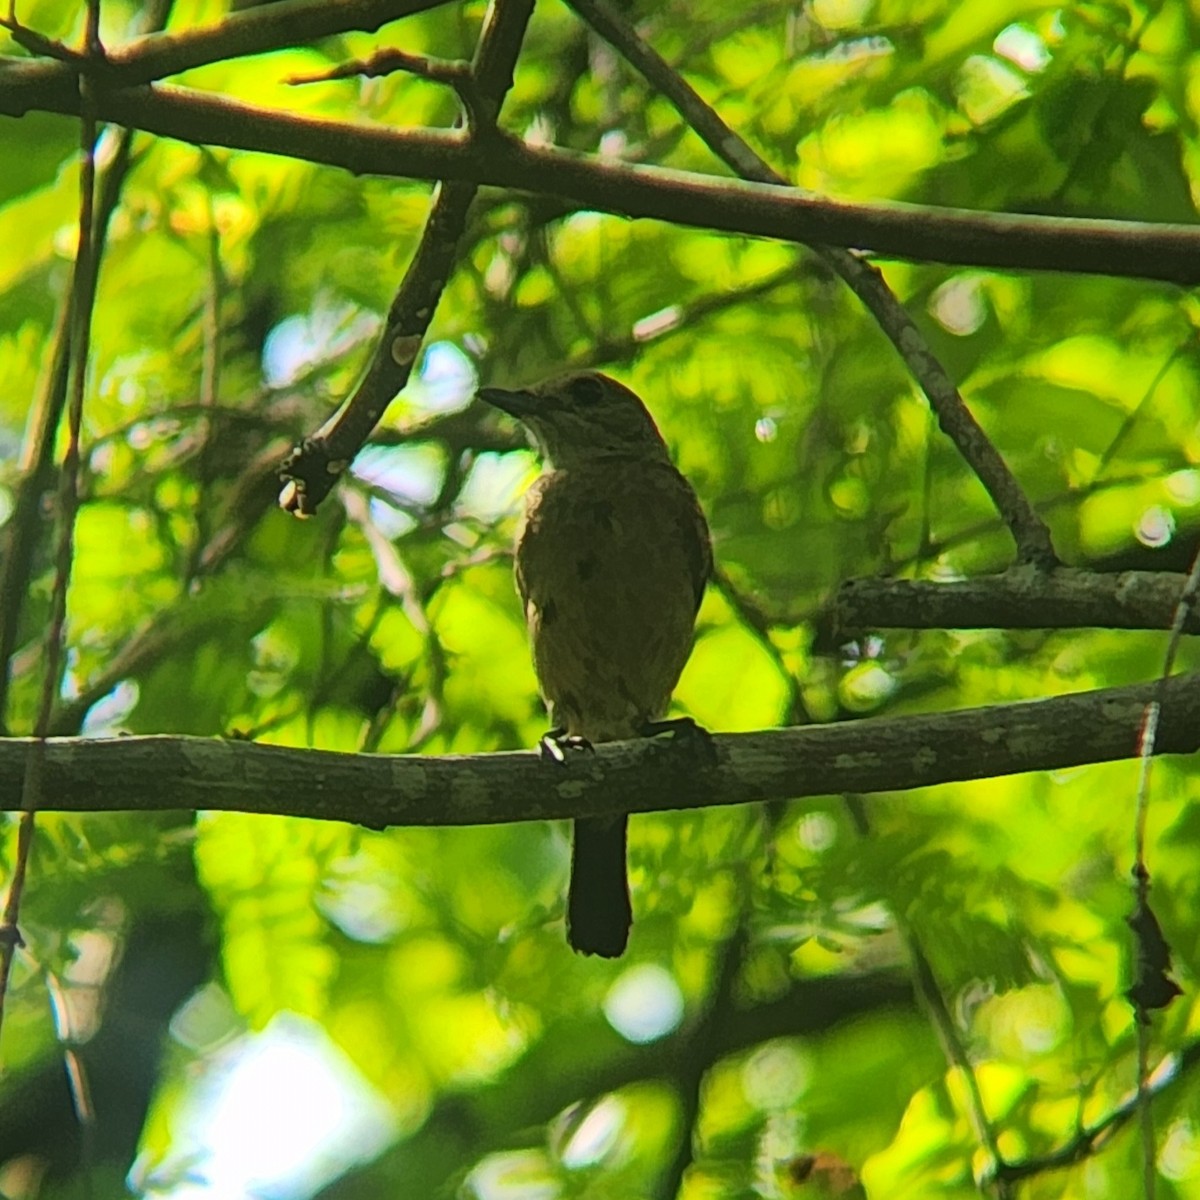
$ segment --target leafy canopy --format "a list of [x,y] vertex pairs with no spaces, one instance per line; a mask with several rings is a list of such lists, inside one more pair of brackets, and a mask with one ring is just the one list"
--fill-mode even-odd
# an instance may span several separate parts
[[[544,729],[509,561],[519,495],[538,467],[519,433],[469,401],[476,383],[527,382],[569,364],[607,370],[644,396],[709,514],[721,576],[706,597],[676,708],[719,732],[973,706],[1154,678],[1165,636],[1121,631],[892,631],[844,646],[817,640],[833,590],[848,577],[968,577],[1006,566],[1012,543],[982,487],[938,429],[900,358],[848,290],[800,247],[570,209],[552,196],[481,193],[414,377],[315,520],[300,524],[274,507],[274,464],[351,390],[424,226],[430,186],[133,133],[122,168],[112,128],[98,147],[102,171],[123,173],[107,231],[94,313],[59,732],[188,733],[348,751],[455,753],[531,747]],[[127,981],[167,945],[181,966],[149,1040],[169,1036],[138,1101],[104,1090],[105,1061],[93,1042],[99,1125],[151,1099],[133,1185],[167,1194],[223,1159],[204,1157],[216,1073],[265,1029],[336,1053],[371,1124],[312,1166],[301,1136],[285,1144],[302,1195],[343,1171],[342,1195],[659,1196],[688,1159],[688,1197],[792,1196],[834,1183],[821,1153],[853,1166],[871,1197],[971,1196],[992,1152],[1033,1167],[1020,1196],[1128,1197],[1141,1179],[1138,1137],[1126,1129],[1065,1175],[1036,1165],[1124,1104],[1137,1077],[1127,926],[1136,768],[1131,762],[877,796],[635,817],[630,859],[637,921],[629,957],[611,966],[571,957],[563,941],[564,830],[545,824],[381,832],[302,820],[208,813],[41,815],[20,922],[27,945],[8,995],[0,1125],[63,1054],[49,996],[100,981],[109,1029],[153,986]],[[1200,168],[1195,60],[1199,18],[1187,3],[1054,5],[1004,2],[633,5],[645,37],[788,179],[827,198],[1193,223]],[[884,261],[877,264],[1046,520],[1064,561],[1098,567],[1187,565],[1200,503],[1200,309],[1180,288],[1135,280]],[[77,119],[37,112],[4,123],[0,203],[0,511],[11,529],[69,279],[78,201]],[[725,174],[675,111],[562,4],[543,0],[531,22],[501,124],[526,138],[670,167]],[[449,4],[383,27],[187,70],[175,83],[294,113],[401,128],[454,123],[453,90],[407,73],[291,84],[387,46],[444,59],[470,58],[484,9]],[[1158,763],[1149,832],[1154,901],[1185,989],[1198,975],[1197,811],[1186,763]],[[41,520],[26,576],[4,721],[14,735],[33,729],[53,569],[51,523]],[[1199,1173],[1195,1075],[1184,1069],[1156,1104],[1160,1195],[1193,1195]],[[1187,994],[1153,1024],[1151,1063],[1186,1047],[1194,1002]],[[79,6],[46,0],[19,15],[47,37],[77,38]],[[166,28],[180,33],[225,19],[220,3],[175,4]],[[141,6],[112,2],[102,9],[106,45],[129,38]],[[911,1000],[916,947],[927,962],[926,1011]]]

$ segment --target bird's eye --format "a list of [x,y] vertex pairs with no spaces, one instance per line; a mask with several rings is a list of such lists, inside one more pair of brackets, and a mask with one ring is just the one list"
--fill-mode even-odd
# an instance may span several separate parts
[[590,376],[584,376],[573,381],[570,386],[570,393],[573,400],[581,406],[589,406],[598,403],[604,395],[604,388],[600,380]]

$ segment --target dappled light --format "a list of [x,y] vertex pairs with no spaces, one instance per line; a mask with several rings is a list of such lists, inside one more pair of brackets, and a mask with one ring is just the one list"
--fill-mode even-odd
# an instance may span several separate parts
[[[1113,1199],[1200,1196],[1200,815],[1196,557],[1200,538],[1200,16],[1194,4],[664,0],[42,2],[0,13],[0,776],[0,1192],[17,1200],[112,1196],[518,1200]],[[546,497],[585,480],[556,529]]]

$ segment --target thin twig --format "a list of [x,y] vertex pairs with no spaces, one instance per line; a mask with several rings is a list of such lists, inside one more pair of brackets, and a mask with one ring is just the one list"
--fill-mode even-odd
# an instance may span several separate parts
[[788,689],[788,705],[782,723],[790,725],[812,723],[812,716],[805,703],[800,681],[772,636],[773,624],[751,596],[738,587],[728,575],[718,567],[714,571],[713,583],[743,623],[754,635],[762,648],[770,657]]
[[43,499],[53,483],[55,438],[67,397],[71,339],[74,325],[72,314],[73,289],[67,289],[61,300],[47,366],[31,408],[19,466],[20,473],[12,513],[0,537],[0,685],[0,734],[7,735],[8,697],[21,618],[27,600],[34,557],[44,526]]
[[675,1080],[682,1108],[678,1141],[658,1194],[664,1200],[674,1200],[683,1193],[683,1179],[695,1156],[697,1126],[700,1116],[702,1087],[705,1075],[718,1059],[719,1037],[732,1009],[735,988],[749,942],[749,935],[746,922],[747,910],[746,888],[744,880],[739,895],[740,918],[734,933],[719,945],[714,979],[705,1006],[689,1036],[683,1068]]
[[1066,173],[1055,190],[1046,197],[1046,202],[1055,207],[1067,207],[1066,196],[1085,162],[1095,162],[1096,131],[1102,124],[1102,119],[1118,105],[1124,92],[1128,67],[1138,51],[1147,29],[1159,13],[1151,6],[1140,14],[1139,26],[1117,42],[1116,64],[1104,60],[1099,66],[1098,77],[1106,81],[1102,87],[1091,87],[1090,94],[1082,104],[1077,103],[1072,116],[1073,148]]
[[414,54],[395,48],[384,48],[367,59],[350,60],[326,71],[290,77],[287,82],[296,86],[355,78],[376,78],[395,73],[404,73],[449,86],[454,90],[462,107],[462,115],[469,125],[476,126],[486,121],[487,102],[479,95],[471,63]]
[[1093,484],[1102,478],[1125,439],[1135,428],[1144,408],[1153,398],[1158,388],[1172,367],[1195,344],[1196,338],[1194,331],[1171,351],[1134,407],[1128,411],[1119,429],[1101,453],[1090,475],[1088,482]]
[[308,43],[351,31],[373,31],[390,22],[438,7],[446,0],[340,0],[334,5],[325,0],[280,0],[272,4],[229,13],[216,25],[168,34],[151,34],[110,51],[105,83],[126,86],[136,83],[146,83],[201,66],[247,56],[262,54]]
[[189,552],[184,574],[184,587],[188,586],[194,578],[202,549],[207,542],[210,530],[210,506],[208,493],[211,483],[214,442],[219,428],[215,415],[219,405],[222,361],[222,331],[221,318],[227,283],[222,262],[220,234],[211,192],[206,194],[206,245],[208,264],[208,285],[205,291],[202,324],[203,346],[199,394],[202,415],[200,423],[200,444],[196,465],[199,493],[195,507],[197,532]]
[[[75,521],[79,503],[78,480],[81,460],[80,443],[96,282],[95,224],[96,176],[95,146],[97,134],[92,78],[86,74],[80,76],[81,142],[80,196],[77,251],[71,285],[71,344],[69,356],[69,396],[67,406],[67,445],[59,480],[58,511],[60,525],[48,622],[44,645],[44,671],[31,748],[21,786],[21,811],[16,852],[0,921],[0,1024],[2,1028],[9,981],[16,950],[21,943],[19,918],[37,814],[47,797],[45,773],[46,739],[62,679],[67,600],[73,562]],[[85,26],[85,52],[90,61],[101,61],[104,52],[99,39],[99,0],[89,0]]]
[[80,1133],[79,1174],[86,1200],[90,1200],[92,1192],[91,1170],[95,1160],[96,1111],[85,1063],[79,1052],[80,1044],[70,1018],[71,1006],[64,983],[54,971],[44,969],[44,977],[49,994],[62,1049],[68,1091]]
[[404,73],[456,87],[470,75],[470,64],[461,60],[450,60],[410,53],[393,46],[378,51],[366,59],[349,60],[325,71],[291,76],[285,81],[295,86],[357,78],[378,78],[394,73]]
[[[73,318],[71,314],[72,292],[69,288],[61,303],[46,370],[33,405],[23,446],[13,512],[0,537],[0,735],[7,733],[6,716],[11,667],[23,606],[30,589],[30,574],[40,531],[43,527],[42,500],[53,482],[55,437],[67,396],[67,372]],[[102,172],[95,206],[94,259],[99,262],[106,243],[109,224],[118,203],[133,157],[131,153],[133,130],[125,128],[115,132],[115,143],[107,165]],[[169,1],[146,9],[145,22],[161,25]]]
[[1184,1077],[1200,1064],[1200,1040],[1193,1040],[1161,1063],[1152,1082],[1143,1090],[1132,1091],[1126,1100],[1094,1123],[1082,1128],[1063,1146],[1046,1154],[1006,1163],[999,1171],[1002,1176],[1013,1183],[1051,1171],[1073,1166],[1087,1159],[1140,1112],[1143,1102],[1143,1094],[1153,1098]]
[[914,986],[931,1019],[946,1057],[951,1065],[958,1068],[965,1088],[968,1115],[978,1141],[988,1155],[989,1162],[985,1172],[986,1177],[996,1179],[998,1191],[1002,1199],[1009,1195],[1009,1183],[1001,1173],[1006,1164],[985,1106],[974,1067],[959,1036],[955,1023],[946,1005],[934,973],[917,935],[913,930],[902,927],[901,932],[908,947],[913,966]]
[[6,30],[15,43],[34,54],[44,56],[77,68],[82,63],[83,59],[79,52],[54,39],[49,38],[22,24],[12,17],[0,17],[0,27]]
[[[735,993],[750,941],[751,885],[748,868],[744,862],[736,873],[735,925],[733,933],[717,946],[714,976],[705,1004],[688,1035],[683,1067],[675,1078],[682,1106],[680,1133],[675,1152],[658,1191],[663,1200],[674,1200],[682,1194],[685,1173],[695,1160],[697,1127],[701,1112],[702,1088],[706,1074],[720,1058],[722,1035],[735,1009]],[[763,838],[769,844],[778,827],[783,811],[782,806],[768,806],[764,811]]]
[[1142,1158],[1142,1180],[1144,1200],[1154,1200],[1157,1175],[1157,1152],[1151,1092],[1149,1086],[1150,1028],[1148,1022],[1138,1021],[1137,1026],[1137,1093],[1140,1139]]
[[831,266],[863,302],[898,351],[927,398],[940,426],[985,488],[1012,535],[1021,561],[1043,568],[1054,567],[1058,561],[1048,528],[985,431],[970,411],[957,388],[908,313],[891,292],[878,269],[850,251],[833,247],[814,247],[815,251]]
[[1179,593],[1163,665],[1152,700],[1146,705],[1139,740],[1139,775],[1135,806],[1134,855],[1133,875],[1134,907],[1129,919],[1134,943],[1135,980],[1127,994],[1135,1012],[1137,1027],[1137,1083],[1139,1122],[1142,1148],[1143,1194],[1146,1200],[1153,1200],[1156,1181],[1156,1150],[1152,1101],[1148,1078],[1150,1049],[1150,1010],[1167,1006],[1181,990],[1167,974],[1170,960],[1169,948],[1151,908],[1150,891],[1151,876],[1146,859],[1146,837],[1153,758],[1164,713],[1166,694],[1184,631],[1195,610],[1200,589],[1200,552],[1197,556]]
[[1192,622],[1200,590],[1200,553],[1196,554],[1187,576],[1178,592],[1178,600],[1174,610],[1163,667],[1158,680],[1154,698],[1147,706],[1139,741],[1139,758],[1140,770],[1136,801],[1134,859],[1134,871],[1137,878],[1140,899],[1146,900],[1141,889],[1148,884],[1149,876],[1145,862],[1147,818],[1148,814],[1151,768],[1169,680],[1172,674],[1184,630]]

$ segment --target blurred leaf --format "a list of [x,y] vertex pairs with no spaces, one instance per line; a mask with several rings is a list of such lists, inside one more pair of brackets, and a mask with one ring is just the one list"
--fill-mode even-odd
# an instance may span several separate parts
[[[1013,1162],[1054,1154],[1126,1101],[1136,1070],[1130,883],[1137,765],[1117,763],[913,791],[635,815],[628,838],[635,928],[626,958],[612,963],[572,955],[563,939],[568,823],[385,830],[229,813],[40,813],[5,1012],[0,1163],[52,1146],[41,1194],[72,1195],[75,1113],[62,1090],[64,1029],[78,1030],[101,1135],[110,1116],[127,1126],[123,1142],[99,1140],[93,1179],[124,1179],[148,1108],[133,1185],[149,1194],[201,1179],[241,1192],[303,1191],[320,1135],[268,1126],[277,1105],[258,1096],[232,1124],[276,1165],[234,1179],[216,1158],[192,1159],[184,1119],[237,1048],[300,1012],[362,1091],[390,1109],[392,1146],[325,1189],[340,1196],[589,1196],[805,1197],[844,1183],[873,1197],[974,1197],[987,1164],[945,1036],[971,1065],[1000,1149]],[[141,134],[110,219],[92,326],[61,720],[87,736],[176,733],[381,754],[532,748],[546,727],[510,566],[518,495],[536,470],[533,452],[469,401],[475,383],[522,384],[571,366],[606,370],[642,395],[710,519],[721,581],[708,589],[674,705],[714,732],[756,731],[797,719],[847,720],[978,706],[1153,679],[1163,664],[1164,634],[1115,630],[883,630],[834,646],[817,636],[842,581],[877,574],[952,579],[1011,564],[1010,535],[885,336],[823,262],[798,246],[566,208],[557,197],[481,191],[414,378],[312,522],[280,513],[273,466],[353,389],[422,231],[434,186]],[[1149,5],[816,0],[807,6],[637,2],[623,7],[645,37],[777,170],[823,196],[923,204],[912,219],[936,224],[937,206],[1195,223],[1200,174],[1195,52],[1200,18],[1181,0]],[[1063,560],[1104,569],[1187,569],[1200,525],[1200,308],[1186,289],[1140,280],[876,259],[878,267],[1051,527]],[[79,174],[75,121],[33,112],[5,122],[0,212],[0,553],[6,553],[75,249]],[[512,136],[627,161],[728,175],[668,101],[562,5],[538,5],[501,120]],[[392,46],[452,61],[472,56],[486,6],[437,6],[384,27],[197,67],[170,81],[288,113],[393,130],[448,129],[460,114],[453,88],[409,74],[290,83]],[[1152,1054],[1191,1064],[1200,960],[1197,787],[1191,761],[1156,761],[1147,833],[1153,907],[1183,995],[1154,1018]],[[39,702],[55,555],[53,481],[23,512],[35,537],[21,598],[4,724],[27,735]],[[1121,1131],[1078,1165],[1022,1181],[1029,1197],[1122,1198],[1143,1187],[1138,1138]],[[1195,1192],[1197,1074],[1188,1064],[1155,1097],[1160,1192]],[[33,0],[18,15],[41,34],[79,44],[81,6]],[[911,996],[910,938],[921,944],[949,1021],[939,1032]],[[184,39],[231,16],[218,0],[173,6],[169,30]],[[140,6],[105,0],[104,46],[118,53]],[[7,72],[27,70],[29,54],[0,32]],[[334,1129],[317,1086],[305,1098],[316,1128]],[[1184,642],[1176,669],[1195,670],[1197,648]]]

